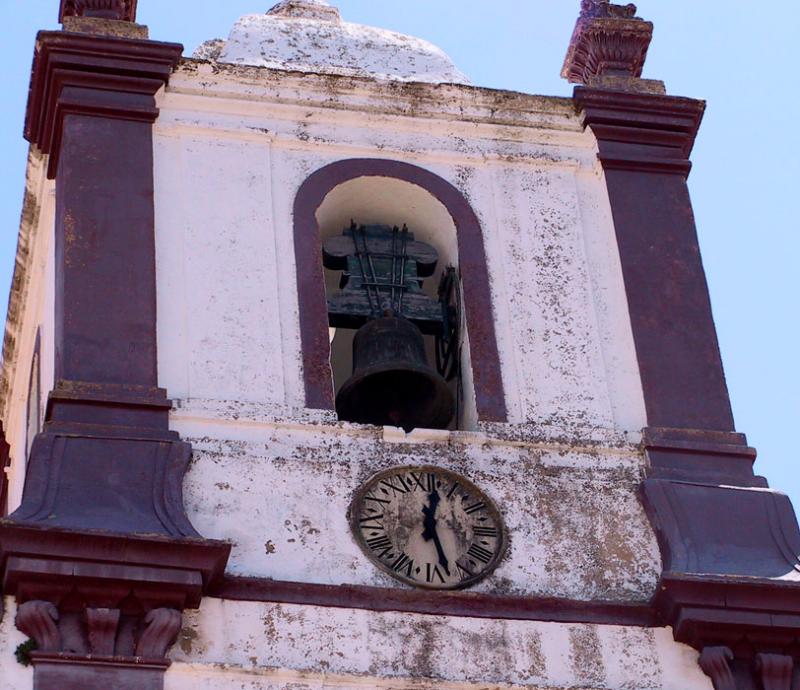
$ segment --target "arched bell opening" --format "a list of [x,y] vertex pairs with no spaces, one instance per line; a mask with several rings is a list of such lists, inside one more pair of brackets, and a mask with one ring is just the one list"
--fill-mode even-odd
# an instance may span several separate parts
[[[431,331],[436,326],[420,324],[425,355],[397,359],[399,370],[395,373],[373,374],[372,382],[384,382],[391,390],[407,382],[410,395],[427,405],[429,396],[438,400],[429,404],[439,411],[421,415],[431,423],[420,425],[449,428],[473,428],[476,420],[474,392],[464,388],[460,372],[471,369],[469,349],[463,342],[465,327],[458,280],[458,247],[455,224],[446,207],[430,193],[415,184],[391,177],[367,176],[352,179],[337,186],[329,192],[315,214],[324,248],[332,238],[346,251],[378,250],[375,232],[379,227],[392,234],[399,260],[403,238],[412,238],[409,247],[431,246],[437,255],[435,268],[420,275],[420,286],[429,306],[439,305],[443,275],[450,269],[450,320],[441,326],[451,338],[440,332],[438,339]],[[343,419],[354,418],[351,405],[341,404],[344,399],[352,400],[353,387],[369,388],[362,380],[354,381],[353,343],[358,331],[355,327],[338,327],[330,330],[331,350],[330,361],[338,411]],[[390,330],[403,340],[403,350],[416,350],[414,329],[406,327],[399,329],[389,320],[383,327],[360,330],[362,362],[365,356],[371,357],[372,369],[377,365],[374,358],[380,356],[367,340],[386,336]],[[329,300],[341,296],[342,267],[325,269],[326,296]],[[395,293],[391,311],[407,312],[402,316],[413,320],[412,310],[403,309],[400,295]],[[450,396],[454,412],[446,422],[442,422],[444,398]],[[387,292],[368,293],[374,307],[379,311],[378,298],[391,300]],[[380,395],[364,395],[369,407],[382,408]],[[440,351],[449,350],[450,361],[441,355],[437,360],[437,346]],[[363,267],[368,274],[371,263],[365,257]],[[376,412],[375,422],[386,416]],[[391,349],[389,337],[382,346]],[[415,397],[411,391],[422,389]],[[421,372],[427,362],[428,372]]]
[[[498,351],[495,336],[491,293],[482,232],[476,215],[462,194],[446,180],[422,168],[403,162],[381,159],[347,159],[327,165],[311,174],[300,187],[294,201],[294,235],[303,371],[306,407],[334,410],[334,378],[331,365],[331,348],[325,287],[326,278],[322,263],[322,243],[325,238],[342,231],[360,213],[368,223],[373,219],[388,225],[404,223],[435,247],[445,261],[438,266],[446,266],[448,261],[460,271],[464,327],[461,336],[461,367],[459,428],[474,429],[478,421],[506,422],[507,416]],[[429,283],[425,288],[429,290],[437,286]],[[346,346],[346,340],[333,348]]]

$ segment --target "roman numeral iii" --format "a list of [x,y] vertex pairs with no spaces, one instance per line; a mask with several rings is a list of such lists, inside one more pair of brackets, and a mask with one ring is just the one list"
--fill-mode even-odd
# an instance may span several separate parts
[[483,563],[488,564],[494,554],[490,551],[473,543],[470,547],[467,553],[470,557]]

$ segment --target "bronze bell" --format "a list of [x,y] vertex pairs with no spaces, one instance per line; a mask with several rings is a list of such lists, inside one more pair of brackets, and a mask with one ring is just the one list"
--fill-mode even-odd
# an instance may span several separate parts
[[397,426],[409,431],[417,427],[432,428],[447,428],[454,414],[454,397],[444,378],[428,365],[421,330],[407,319],[395,316],[384,316],[368,322],[357,331],[353,343],[353,374],[343,385],[336,398],[336,408],[340,419],[360,423]]

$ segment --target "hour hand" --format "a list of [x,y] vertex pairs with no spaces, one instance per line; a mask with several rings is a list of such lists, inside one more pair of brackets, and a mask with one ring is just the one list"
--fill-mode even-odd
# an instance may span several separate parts
[[434,490],[429,496],[429,505],[422,508],[424,515],[422,537],[427,541],[433,540],[437,551],[439,563],[444,569],[448,576],[450,575],[449,568],[449,562],[445,555],[436,527],[437,521],[435,517],[436,509],[440,500],[438,492]]
[[428,506],[423,506],[422,511],[424,515],[423,526],[423,537],[427,542],[438,537],[436,530],[436,520],[435,515],[440,499],[438,492],[434,489],[428,496]]

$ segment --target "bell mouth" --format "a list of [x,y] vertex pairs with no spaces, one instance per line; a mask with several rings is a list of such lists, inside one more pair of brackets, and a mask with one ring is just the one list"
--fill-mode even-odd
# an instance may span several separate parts
[[336,398],[336,409],[340,419],[356,423],[398,426],[408,432],[419,427],[435,429],[448,428],[454,413],[453,395],[444,379],[428,366],[412,366],[401,369],[388,369],[382,366],[364,368],[345,382]]
[[414,324],[404,318],[386,316],[369,322],[359,329],[353,343],[354,374],[343,384],[336,398],[336,408],[340,420],[366,424],[399,426],[408,432],[417,427],[443,429],[448,427],[455,411],[454,396],[444,378],[427,363],[422,333]]

